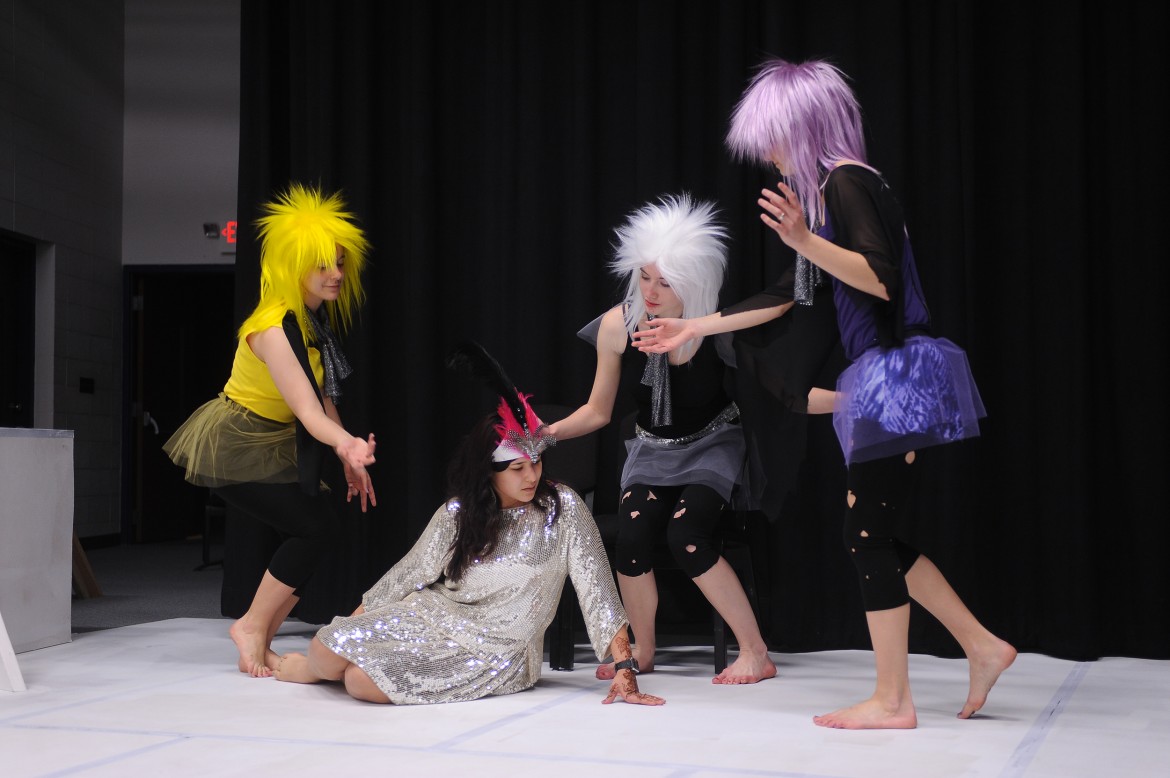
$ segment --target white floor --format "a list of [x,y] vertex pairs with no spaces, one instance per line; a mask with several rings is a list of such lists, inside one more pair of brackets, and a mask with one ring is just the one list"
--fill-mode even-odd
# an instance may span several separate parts
[[[546,671],[535,691],[454,705],[398,707],[357,704],[335,685],[301,686],[238,674],[225,619],[176,619],[75,635],[74,642],[17,655],[28,691],[0,693],[0,776],[230,776],[305,775],[588,776],[814,776],[821,778],[948,776],[1170,776],[1170,662],[1117,658],[1081,663],[1023,654],[998,684],[983,716],[965,722],[954,717],[966,694],[965,662],[917,655],[910,658],[920,728],[912,731],[846,732],[815,728],[810,716],[860,699],[872,689],[871,654],[852,651],[777,656],[780,677],[754,686],[724,687],[710,685],[709,648],[665,651],[657,671],[642,678],[642,687],[669,700],[663,709],[599,704],[608,685],[595,680],[583,645],[574,672]],[[277,650],[303,649],[311,632],[303,625],[288,626],[276,643]]]

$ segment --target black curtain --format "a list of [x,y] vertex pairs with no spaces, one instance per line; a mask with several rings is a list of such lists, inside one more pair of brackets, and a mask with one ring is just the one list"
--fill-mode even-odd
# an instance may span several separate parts
[[[1023,649],[1077,660],[1108,655],[1170,657],[1170,567],[1162,562],[1170,535],[1160,514],[1166,416],[1157,377],[1166,362],[1167,274],[1157,238],[1166,203],[1162,125],[1154,119],[1166,98],[1165,8],[1156,4],[963,0],[948,3],[622,0],[567,3],[490,1],[475,3],[244,0],[242,6],[242,107],[237,312],[242,319],[256,301],[258,252],[252,226],[258,205],[293,179],[342,189],[374,242],[368,304],[346,343],[355,371],[340,409],[351,431],[378,435],[377,508],[367,516],[340,502],[345,543],[306,594],[301,617],[318,621],[354,606],[361,591],[407,550],[442,498],[445,461],[457,438],[492,400],[444,372],[441,359],[453,342],[473,336],[495,354],[536,402],[579,404],[591,388],[594,353],[573,333],[617,300],[618,288],[605,271],[614,227],[634,208],[667,192],[717,200],[734,238],[725,303],[754,293],[774,277],[783,247],[758,221],[757,192],[775,176],[730,160],[721,143],[731,109],[763,55],[829,58],[850,74],[866,115],[871,162],[887,176],[902,200],[937,332],[966,347],[990,414],[981,439],[929,451],[930,480],[910,532],[985,624]],[[839,539],[843,482],[840,454],[826,419],[813,419],[800,487],[771,531],[767,636],[775,651],[868,646],[857,586]],[[954,656],[958,647],[931,619],[915,613],[911,650]],[[601,449],[619,445],[609,429]]]

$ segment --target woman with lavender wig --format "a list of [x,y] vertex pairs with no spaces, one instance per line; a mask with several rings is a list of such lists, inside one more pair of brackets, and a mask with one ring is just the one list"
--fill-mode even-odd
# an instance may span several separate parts
[[[813,719],[820,726],[851,729],[916,727],[917,720],[908,677],[909,598],[919,602],[953,634],[970,660],[969,695],[958,716],[966,719],[979,710],[1000,674],[1015,660],[1016,649],[987,630],[969,611],[935,565],[896,534],[900,517],[915,495],[923,448],[979,435],[978,421],[985,413],[963,351],[947,340],[930,336],[930,322],[900,206],[882,177],[866,162],[860,108],[842,73],[826,61],[795,63],[770,58],[753,79],[734,112],[727,142],[736,155],[774,166],[786,180],[759,198],[764,223],[813,268],[831,277],[840,335],[850,366],[839,376],[836,392],[812,390],[808,404],[809,413],[831,412],[849,471],[844,542],[858,572],[877,669],[875,694],[860,703]],[[669,348],[682,328],[667,322],[643,349]]]

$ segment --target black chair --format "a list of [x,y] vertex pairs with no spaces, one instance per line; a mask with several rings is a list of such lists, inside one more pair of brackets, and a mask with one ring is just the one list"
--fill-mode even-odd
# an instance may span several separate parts
[[[570,487],[580,495],[590,507],[596,485],[597,463],[597,433],[557,442],[555,446],[546,450],[542,457],[545,476]],[[550,668],[556,670],[572,670],[574,665],[574,633],[578,607],[576,594],[570,581],[566,580],[556,613],[548,631]],[[572,413],[577,408],[561,405],[542,405],[536,410],[543,420],[556,421]]]
[[[761,603],[761,586],[759,580],[761,569],[766,569],[766,550],[769,546],[769,527],[766,519],[761,513],[754,511],[740,511],[729,509],[724,512],[721,523],[721,554],[735,572],[744,589],[762,634],[768,635],[766,610]],[[720,614],[712,607],[714,662],[716,675],[727,667],[728,639],[728,630]]]
[[226,519],[226,507],[223,501],[216,494],[209,492],[204,511],[204,523],[202,535],[202,563],[194,568],[195,571],[202,571],[214,566],[222,566],[223,559],[211,560],[211,550],[213,526],[217,519],[221,529]]
[[[758,621],[761,615],[756,577],[756,561],[763,559],[752,551],[757,548],[761,554],[767,547],[767,520],[757,512],[737,511],[728,507],[723,513],[716,542],[720,553],[728,562],[739,578]],[[728,650],[727,628],[717,609],[711,608],[714,657],[713,661],[716,675],[726,669]],[[614,558],[619,519],[618,512],[594,514],[610,560]],[[655,550],[654,571],[682,571],[663,539]],[[621,421],[621,441],[633,437],[637,413],[630,413]],[[618,465],[619,470],[624,465],[625,449],[623,443]]]

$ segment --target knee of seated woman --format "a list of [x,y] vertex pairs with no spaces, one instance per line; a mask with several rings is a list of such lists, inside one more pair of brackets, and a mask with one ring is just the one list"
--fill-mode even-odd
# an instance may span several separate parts
[[351,664],[345,670],[343,680],[347,692],[356,699],[363,701],[377,703],[389,703],[389,698],[359,666]]
[[709,571],[719,560],[719,552],[708,542],[704,541],[692,542],[669,542],[669,547],[675,561],[687,576],[693,579],[698,577]]

